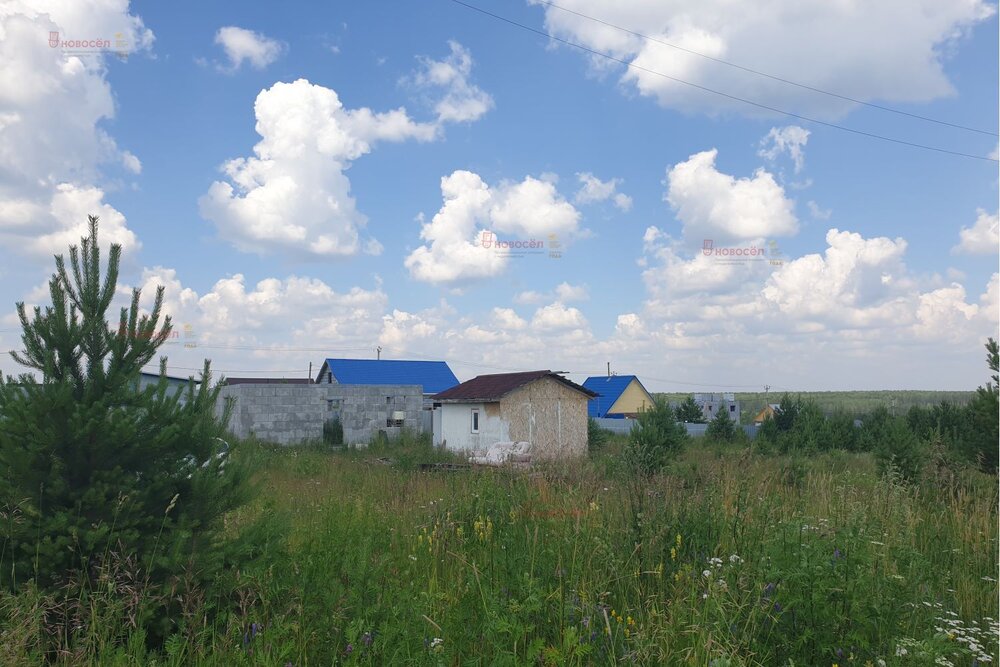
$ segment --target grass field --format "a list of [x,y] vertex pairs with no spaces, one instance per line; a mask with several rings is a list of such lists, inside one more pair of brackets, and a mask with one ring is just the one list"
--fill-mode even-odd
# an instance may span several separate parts
[[[251,565],[240,572],[226,594],[188,602],[164,654],[146,654],[140,637],[131,636],[117,583],[91,593],[96,622],[81,631],[86,649],[66,658],[74,664],[115,665],[543,664],[818,665],[986,665],[997,661],[997,485],[991,477],[965,470],[954,483],[906,487],[876,477],[870,456],[834,452],[800,460],[694,443],[667,473],[641,483],[616,473],[616,442],[590,461],[528,472],[480,469],[428,473],[415,470],[416,462],[449,458],[419,442],[373,450],[336,453],[245,444],[242,450],[263,464],[261,499],[228,520],[232,529],[262,518],[266,527]],[[30,595],[4,599],[3,664],[28,664],[38,639],[31,633]],[[214,625],[204,621],[211,609],[223,609]]]
[[[825,412],[843,411],[856,416],[861,416],[870,412],[880,406],[886,406],[892,413],[904,415],[911,406],[928,407],[946,402],[962,405],[968,404],[975,392],[971,391],[901,390],[896,391],[881,390],[871,391],[788,392],[790,396],[798,397],[805,401],[813,401]],[[760,392],[736,392],[735,397],[741,404],[742,421],[747,424],[768,402],[779,403],[784,392],[772,391],[768,393]],[[683,401],[691,393],[657,393],[673,403]]]

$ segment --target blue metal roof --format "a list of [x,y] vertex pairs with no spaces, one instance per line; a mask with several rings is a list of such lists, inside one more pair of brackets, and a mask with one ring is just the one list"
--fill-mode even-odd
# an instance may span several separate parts
[[[407,385],[421,385],[423,394],[432,394],[440,392],[459,384],[458,380],[445,361],[382,360],[362,359],[339,359],[329,358],[325,360],[326,369],[320,369],[322,374],[327,368],[331,371],[336,382],[343,384],[376,385],[388,384]],[[317,381],[326,381],[318,378]]]
[[633,375],[614,375],[610,376],[596,376],[590,377],[583,383],[584,387],[598,394],[597,398],[592,398],[588,403],[588,416],[596,418],[602,418],[607,416],[607,412],[619,398],[633,380],[638,378]]

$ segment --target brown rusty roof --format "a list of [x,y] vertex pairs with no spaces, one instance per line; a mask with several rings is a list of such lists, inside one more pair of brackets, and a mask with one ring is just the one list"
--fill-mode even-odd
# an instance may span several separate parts
[[546,377],[550,377],[590,398],[597,395],[593,392],[549,370],[482,375],[439,393],[431,397],[433,401],[496,401],[512,391],[527,384]]

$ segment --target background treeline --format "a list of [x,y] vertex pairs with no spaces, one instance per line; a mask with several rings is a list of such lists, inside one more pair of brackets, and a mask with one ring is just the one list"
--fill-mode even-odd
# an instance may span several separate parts
[[[912,407],[930,408],[945,402],[955,405],[966,405],[975,397],[976,391],[898,390],[872,390],[868,391],[836,391],[790,392],[804,402],[814,403],[823,413],[843,412],[855,418],[862,418],[883,405],[894,414],[903,415]],[[766,404],[779,402],[784,394],[774,391],[768,392],[736,392],[735,397],[741,404],[741,423],[751,423],[753,419]],[[658,393],[654,395],[660,397],[675,405],[682,404],[692,393]]]

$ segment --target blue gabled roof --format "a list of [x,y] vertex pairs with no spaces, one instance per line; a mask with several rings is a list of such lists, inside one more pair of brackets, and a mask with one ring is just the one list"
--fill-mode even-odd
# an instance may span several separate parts
[[343,384],[373,385],[378,384],[420,385],[424,394],[439,393],[460,383],[445,361],[382,360],[362,359],[341,359],[327,358],[324,365],[332,372],[336,382]]
[[603,418],[633,380],[638,378],[633,375],[613,375],[611,376],[596,376],[590,377],[583,383],[584,387],[598,394],[597,398],[592,398],[588,403],[588,416],[596,418]]

